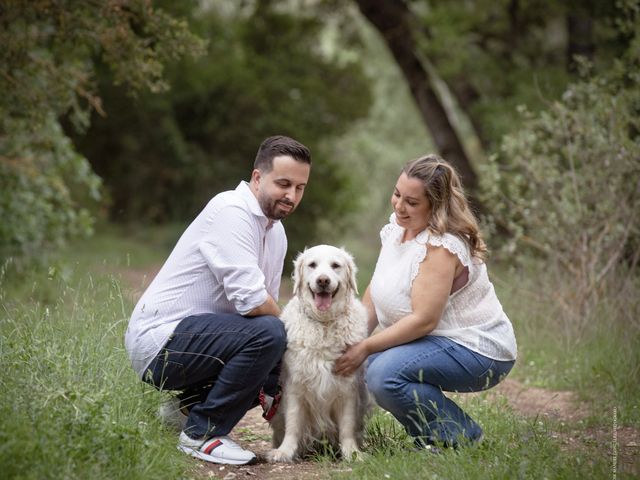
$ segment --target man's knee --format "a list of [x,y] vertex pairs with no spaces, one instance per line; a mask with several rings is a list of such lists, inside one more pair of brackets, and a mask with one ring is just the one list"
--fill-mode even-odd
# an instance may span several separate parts
[[283,352],[286,346],[286,331],[283,322],[277,317],[270,315],[265,315],[263,316],[256,317],[252,320],[260,323],[262,330],[263,338],[269,340],[269,343],[273,345],[275,349],[279,349]]

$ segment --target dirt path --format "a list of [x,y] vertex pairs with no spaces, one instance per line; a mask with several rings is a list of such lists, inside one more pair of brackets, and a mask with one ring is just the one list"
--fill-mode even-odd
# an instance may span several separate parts
[[[258,463],[250,466],[222,466],[200,463],[196,470],[198,477],[226,479],[227,480],[245,478],[277,480],[312,479],[322,479],[326,477],[322,469],[317,463],[308,461],[291,464],[271,464],[266,462],[264,458],[265,453],[271,448],[271,431],[261,415],[262,411],[260,406],[249,411],[234,429],[230,435],[244,447],[254,452],[258,457]],[[336,464],[336,470],[342,470],[348,468]]]
[[[585,428],[578,424],[593,413],[584,402],[580,402],[574,392],[549,390],[525,385],[513,379],[507,379],[490,391],[491,395],[504,397],[514,411],[526,417],[554,420],[560,427],[557,432],[549,432],[552,437],[559,440],[561,447],[570,450],[584,450],[599,451],[600,456],[613,456],[614,442],[618,472],[640,475],[640,432],[637,428],[617,426],[614,434],[614,409],[602,412],[610,421],[610,426]],[[570,427],[576,424],[576,428]]]
[[[490,391],[495,398],[504,397],[511,408],[516,412],[526,417],[555,420],[563,427],[557,432],[551,432],[552,437],[558,439],[563,448],[570,450],[593,450],[595,445],[605,452],[599,454],[613,456],[613,445],[616,444],[617,470],[635,476],[640,475],[640,430],[629,427],[619,427],[613,432],[613,410],[603,413],[611,418],[611,426],[607,427],[570,429],[571,424],[576,424],[589,416],[590,412],[587,405],[578,401],[575,393],[568,391],[555,391],[529,386],[512,379],[507,379]],[[271,447],[271,433],[267,423],[262,419],[260,407],[249,411],[234,429],[231,434],[243,447],[255,452],[259,459],[257,464],[249,466],[226,466],[198,463],[194,467],[193,477],[231,480],[236,479],[276,480],[319,479],[328,478],[328,472],[315,462],[305,461],[294,464],[269,464],[264,459],[264,455]],[[154,276],[158,268],[141,270],[125,269],[113,272],[121,278],[123,293],[133,300],[137,299]],[[330,471],[349,471],[349,465],[335,464]],[[478,394],[464,394],[462,398]],[[284,285],[282,291],[288,291]]]

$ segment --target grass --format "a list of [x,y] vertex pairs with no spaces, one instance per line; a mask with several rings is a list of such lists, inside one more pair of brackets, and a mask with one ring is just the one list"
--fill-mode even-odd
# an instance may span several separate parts
[[[98,256],[90,256],[91,244],[75,245],[50,265],[38,267],[19,275],[5,267],[0,278],[0,392],[0,467],[3,478],[43,479],[127,478],[134,479],[163,478],[182,478],[191,464],[175,447],[175,436],[162,429],[154,415],[161,397],[135,377],[123,347],[123,337],[131,306],[123,296],[119,280],[114,276],[100,273],[104,266],[126,262],[127,243],[115,240],[112,232],[93,239],[100,247]],[[140,243],[137,249],[146,250]]]
[[[89,241],[75,244],[45,265],[18,274],[6,265],[0,273],[0,467],[3,478],[46,479],[191,478],[195,464],[175,448],[175,434],[164,429],[154,416],[162,396],[136,378],[123,347],[123,337],[132,304],[123,292],[119,272],[126,268],[142,269],[162,261],[179,233],[178,228],[124,232],[110,227]],[[562,431],[586,432],[594,427],[611,428],[610,408],[617,406],[619,424],[638,427],[638,338],[614,326],[618,324],[611,316],[581,336],[578,342],[562,335],[549,303],[523,293],[534,290],[543,277],[540,271],[527,275],[498,267],[490,270],[500,297],[514,323],[518,337],[520,357],[511,377],[532,385],[577,391],[596,414],[585,424],[563,426],[548,419],[524,417],[486,394],[463,399],[466,410],[484,426],[486,440],[479,446],[437,455],[412,452],[401,428],[391,416],[378,411],[368,424],[366,461],[336,468],[327,456],[318,467],[334,478],[376,479],[393,478],[611,478],[611,453],[609,444],[568,449],[562,441]],[[238,431],[238,440],[254,438],[252,431]],[[354,247],[357,259],[371,257]],[[361,270],[366,273],[373,267],[365,263]]]
[[[625,318],[628,312],[638,311],[640,301],[638,297],[615,297],[615,292],[595,310],[586,322],[586,328],[577,328],[555,307],[550,290],[562,284],[553,271],[547,271],[544,265],[529,264],[526,269],[516,272],[502,266],[489,270],[497,292],[506,311],[514,324],[519,346],[518,360],[511,376],[526,384],[554,390],[573,390],[588,404],[594,416],[590,422],[595,425],[609,422],[613,406],[617,407],[618,419],[623,424],[640,426],[640,328]],[[571,280],[565,282],[570,288]]]
[[[527,419],[517,415],[503,402],[489,401],[482,395],[465,404],[467,411],[476,418],[481,419],[485,430],[485,439],[481,444],[460,450],[444,450],[440,455],[426,451],[416,452],[404,445],[398,435],[394,420],[379,411],[369,424],[383,424],[374,428],[379,431],[369,443],[377,444],[365,462],[354,464],[350,472],[333,475],[332,478],[367,479],[455,479],[556,478],[610,478],[611,462],[606,454],[595,458],[584,452],[573,452],[562,449],[551,436],[553,426],[541,420]],[[395,439],[391,442],[383,440],[389,438]]]

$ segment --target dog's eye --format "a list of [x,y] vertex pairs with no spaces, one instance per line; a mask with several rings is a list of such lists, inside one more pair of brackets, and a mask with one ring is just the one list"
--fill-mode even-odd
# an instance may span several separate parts
[[316,268],[317,265],[316,262],[312,262],[308,264],[309,267],[313,269]]
[[336,269],[342,268],[340,267],[342,266],[338,263],[334,262],[331,264],[331,268],[335,270]]

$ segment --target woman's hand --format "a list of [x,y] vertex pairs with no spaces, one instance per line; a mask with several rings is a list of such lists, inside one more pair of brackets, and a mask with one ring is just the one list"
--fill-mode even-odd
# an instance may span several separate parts
[[334,373],[344,376],[348,376],[354,373],[362,364],[368,356],[368,352],[364,341],[357,344],[349,346],[347,348],[343,355],[336,360],[334,368]]

